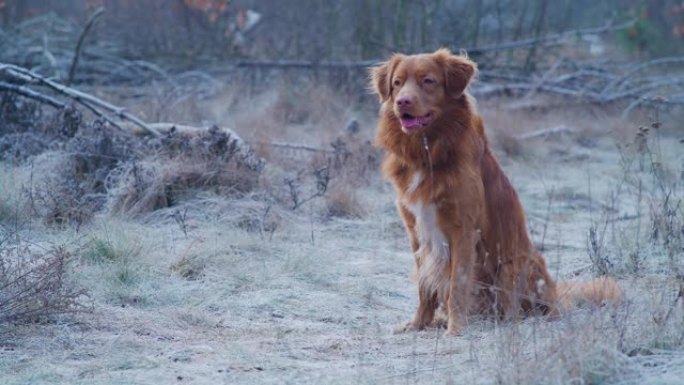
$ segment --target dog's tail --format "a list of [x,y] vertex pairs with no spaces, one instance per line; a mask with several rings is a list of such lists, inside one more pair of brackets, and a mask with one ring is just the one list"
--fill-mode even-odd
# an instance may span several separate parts
[[616,303],[620,302],[622,296],[622,292],[616,281],[613,278],[604,276],[587,282],[577,282],[569,281],[557,283],[557,291],[561,310],[569,310],[575,307],[585,304],[601,305],[605,303]]

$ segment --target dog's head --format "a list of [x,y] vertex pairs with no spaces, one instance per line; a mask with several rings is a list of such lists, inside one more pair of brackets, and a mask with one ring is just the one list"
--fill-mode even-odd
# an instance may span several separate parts
[[476,64],[464,56],[455,55],[445,48],[430,54],[408,55],[395,54],[388,60],[371,69],[371,80],[373,89],[379,96],[381,103],[386,104],[385,108],[390,108],[400,123],[403,131],[408,134],[416,133],[429,128],[431,124],[439,118],[446,109],[462,96],[477,70]]

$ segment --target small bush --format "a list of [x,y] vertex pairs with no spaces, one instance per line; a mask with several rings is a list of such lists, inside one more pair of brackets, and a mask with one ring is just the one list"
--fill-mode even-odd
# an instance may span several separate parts
[[86,291],[73,285],[68,278],[68,267],[72,259],[72,254],[62,247],[57,247],[44,251],[38,252],[25,245],[20,245],[9,247],[0,243],[0,323],[10,322],[17,323],[45,321],[56,315],[83,311],[89,309],[83,302],[87,298]]
[[33,210],[41,216],[46,224],[63,226],[68,225],[72,225],[78,228],[92,219],[97,209],[102,206],[102,199],[88,193],[82,184],[78,184],[76,180],[67,178],[62,176],[58,177],[50,177],[38,185],[29,196]]
[[172,130],[157,143],[151,144],[158,149],[155,156],[138,161],[134,160],[123,163],[109,175],[107,189],[110,195],[109,208],[111,212],[135,214],[172,206],[186,194],[194,189],[210,190],[220,194],[246,193],[254,189],[257,185],[263,165],[241,141],[230,133],[214,127],[206,132],[191,134]]
[[191,255],[189,256],[184,256],[174,264],[171,266],[171,270],[178,274],[181,277],[187,280],[192,281],[200,279],[204,276],[204,271],[207,264],[205,260],[196,255]]
[[112,262],[123,258],[130,251],[113,246],[110,241],[98,238],[94,238],[90,243],[87,248],[83,251],[82,256],[90,261],[99,263],[104,262]]
[[335,217],[358,218],[363,216],[365,211],[363,207],[360,203],[356,193],[356,190],[349,185],[343,182],[338,186],[334,186],[326,196],[327,215]]
[[496,142],[498,146],[508,157],[515,158],[519,158],[525,155],[525,150],[524,145],[520,139],[516,137],[513,133],[501,131],[497,133]]

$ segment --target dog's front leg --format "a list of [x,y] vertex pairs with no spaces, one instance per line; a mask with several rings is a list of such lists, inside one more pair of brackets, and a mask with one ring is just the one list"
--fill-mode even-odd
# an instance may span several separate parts
[[[418,251],[419,247],[420,247],[418,237],[416,233],[416,219],[414,215],[401,203],[397,201],[396,205],[405,227],[410,241],[412,250],[414,254]],[[417,265],[419,264],[419,260],[416,258]]]
[[[394,329],[395,334],[414,330],[422,330],[432,322],[436,310],[439,304],[437,294],[426,283],[419,280],[418,285],[418,291],[419,303],[414,316],[412,320],[398,325]],[[397,201],[397,207],[406,228],[414,255],[416,274],[420,274],[421,266],[423,262],[424,255],[419,252],[420,244],[416,230],[416,217],[402,204]]]
[[448,321],[446,335],[460,335],[463,328],[467,322],[468,311],[470,307],[472,296],[472,287],[475,261],[476,259],[476,245],[480,238],[480,234],[479,230],[461,227],[454,231],[451,239],[450,264],[450,279],[448,292],[447,305]]
[[397,325],[394,329],[394,334],[412,331],[421,330],[428,326],[433,321],[436,310],[439,304],[437,296],[438,294],[418,285],[419,297],[419,303],[414,316],[411,321]]
[[412,330],[421,330],[428,326],[433,321],[435,312],[438,306],[437,293],[431,292],[423,288],[419,287],[419,302],[414,318],[403,327],[396,331],[400,332]]

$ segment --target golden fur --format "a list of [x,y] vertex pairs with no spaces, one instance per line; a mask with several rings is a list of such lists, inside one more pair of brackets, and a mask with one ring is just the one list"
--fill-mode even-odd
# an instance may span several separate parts
[[397,206],[406,228],[415,257],[418,284],[419,304],[414,318],[400,330],[421,329],[433,323],[435,311],[441,306],[447,315],[447,334],[459,334],[467,323],[467,314],[489,312],[508,317],[537,312],[558,316],[561,310],[583,298],[595,301],[619,298],[619,289],[613,280],[603,279],[588,283],[559,286],[549,274],[544,259],[529,239],[524,213],[517,194],[490,149],[482,120],[477,112],[473,98],[467,92],[468,85],[477,72],[476,64],[466,57],[452,54],[445,48],[432,53],[408,56],[399,54],[371,69],[372,86],[381,103],[376,141],[386,151],[382,167],[384,175],[394,184],[398,195]]

